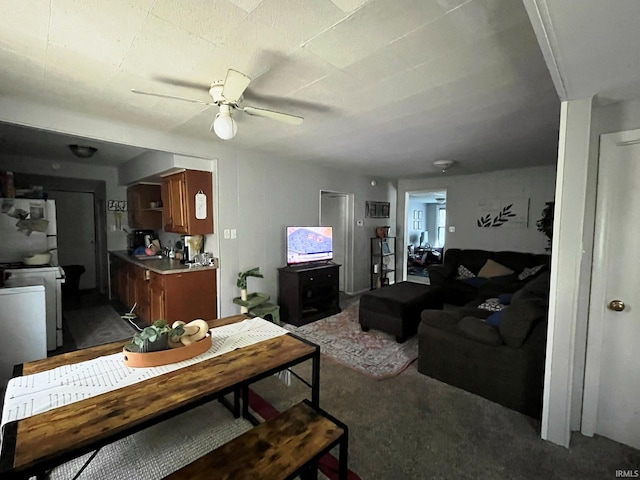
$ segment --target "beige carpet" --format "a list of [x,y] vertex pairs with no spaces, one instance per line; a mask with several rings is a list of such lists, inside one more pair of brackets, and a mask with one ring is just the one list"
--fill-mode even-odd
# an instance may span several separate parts
[[71,310],[63,312],[63,318],[73,338],[78,349],[81,349],[103,344],[121,340],[125,340],[132,337],[137,331],[134,327],[130,325],[109,305],[98,306],[76,310]]

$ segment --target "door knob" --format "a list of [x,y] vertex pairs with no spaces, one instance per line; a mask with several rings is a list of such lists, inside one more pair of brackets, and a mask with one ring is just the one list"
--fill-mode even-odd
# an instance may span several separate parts
[[623,301],[619,300],[613,300],[609,303],[608,307],[612,310],[619,312],[624,310],[625,309],[625,305]]

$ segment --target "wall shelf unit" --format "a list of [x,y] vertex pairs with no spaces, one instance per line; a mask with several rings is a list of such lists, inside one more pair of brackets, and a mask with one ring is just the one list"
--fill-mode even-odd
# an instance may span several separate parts
[[373,290],[395,282],[395,271],[396,237],[375,237],[370,239],[370,288]]

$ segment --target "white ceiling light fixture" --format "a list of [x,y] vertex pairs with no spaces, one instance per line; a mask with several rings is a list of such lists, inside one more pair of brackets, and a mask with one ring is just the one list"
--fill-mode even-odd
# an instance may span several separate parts
[[89,146],[83,146],[75,144],[70,144],[69,148],[74,155],[79,158],[90,158],[96,153],[97,149],[93,147]]
[[220,139],[225,140],[229,140],[235,137],[237,130],[237,124],[231,114],[231,108],[227,105],[220,105],[220,111],[216,116],[211,128]]
[[443,173],[455,163],[453,160],[437,160],[433,162],[433,165],[437,168],[441,169]]

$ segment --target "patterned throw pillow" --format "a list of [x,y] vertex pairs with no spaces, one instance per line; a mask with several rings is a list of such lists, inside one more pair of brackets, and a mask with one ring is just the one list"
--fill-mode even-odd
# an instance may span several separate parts
[[491,299],[487,299],[476,308],[481,309],[482,309],[494,312],[500,311],[504,309],[506,305],[500,304],[498,298],[489,298]]
[[476,275],[463,265],[460,265],[457,270],[458,278],[466,279],[468,278],[472,278],[476,277]]
[[540,265],[530,268],[525,268],[518,276],[518,280],[523,280],[527,278],[535,275],[546,266],[544,265]]

